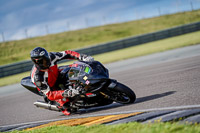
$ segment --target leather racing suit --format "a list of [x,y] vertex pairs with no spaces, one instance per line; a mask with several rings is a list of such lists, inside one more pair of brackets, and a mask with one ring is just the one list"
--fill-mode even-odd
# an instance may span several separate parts
[[45,70],[40,70],[34,65],[31,71],[31,79],[32,81],[36,86],[38,90],[39,91],[43,93],[48,99],[52,101],[56,101],[61,104],[59,105],[62,106],[63,106],[63,104],[69,101],[68,99],[64,98],[62,94],[63,94],[64,90],[58,90],[55,85],[59,74],[59,70],[58,67],[57,62],[62,60],[65,59],[73,59],[84,60],[84,56],[80,56],[82,55],[74,51],[68,50],[67,51],[59,52],[49,52],[50,60],[51,63],[49,69]]

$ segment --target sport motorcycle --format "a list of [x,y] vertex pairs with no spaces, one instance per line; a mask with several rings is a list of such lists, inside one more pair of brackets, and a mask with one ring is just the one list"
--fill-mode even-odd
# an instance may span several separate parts
[[[69,100],[65,106],[71,113],[76,112],[80,109],[84,109],[112,104],[114,102],[116,102],[122,104],[129,104],[134,103],[135,99],[136,101],[136,96],[133,90],[121,83],[116,80],[109,78],[109,73],[108,69],[103,66],[99,61],[86,62],[82,61],[78,61],[71,64],[73,65],[67,66],[63,66],[59,67],[60,72],[59,77],[59,83],[57,84],[60,89],[63,90],[71,88],[78,89],[79,93],[79,94],[73,97],[70,97]],[[30,91],[36,94],[44,97],[44,101],[38,101],[34,103],[35,106],[46,109],[56,111],[62,111],[62,109],[58,107],[59,103],[55,101],[51,101],[40,92],[37,88],[32,82],[30,76],[26,77],[21,80],[21,85]]]

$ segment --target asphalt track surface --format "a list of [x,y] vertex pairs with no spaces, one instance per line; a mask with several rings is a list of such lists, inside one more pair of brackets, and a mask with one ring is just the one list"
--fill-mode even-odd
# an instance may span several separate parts
[[118,62],[112,63],[105,66],[110,70],[110,77],[116,79],[120,82],[128,86],[133,89],[136,94],[137,98],[136,103],[129,105],[123,105],[115,103],[111,105],[99,108],[93,108],[85,110],[82,110],[76,114],[69,116],[65,116],[61,113],[38,108],[33,105],[33,101],[42,100],[42,98],[30,92],[19,85],[19,84],[3,87],[0,88],[0,126],[23,123],[47,120],[58,119],[62,119],[68,117],[84,116],[89,115],[94,115],[103,113],[107,113],[127,111],[140,110],[156,108],[162,108],[176,106],[196,105],[200,104],[200,96],[199,98],[200,90],[200,45],[195,45],[197,46],[188,47],[170,51],[137,58]]

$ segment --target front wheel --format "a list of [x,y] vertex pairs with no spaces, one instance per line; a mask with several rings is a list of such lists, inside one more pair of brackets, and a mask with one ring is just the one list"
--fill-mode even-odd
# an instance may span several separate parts
[[110,90],[112,94],[111,95],[111,99],[116,102],[119,103],[123,104],[127,104],[134,103],[136,99],[136,96],[134,92],[128,87],[118,82],[116,86],[112,89],[109,89],[109,92]]

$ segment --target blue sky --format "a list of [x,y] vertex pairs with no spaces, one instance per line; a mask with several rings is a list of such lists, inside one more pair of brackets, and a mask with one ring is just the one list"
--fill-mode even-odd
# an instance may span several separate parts
[[200,9],[200,0],[0,0],[0,41],[7,40],[17,40],[29,37],[39,36],[49,34],[61,32],[71,30],[75,30],[89,27],[93,26],[97,26],[112,23],[116,23],[139,19],[162,15],[165,14],[169,14],[182,11],[187,11],[193,9]]

